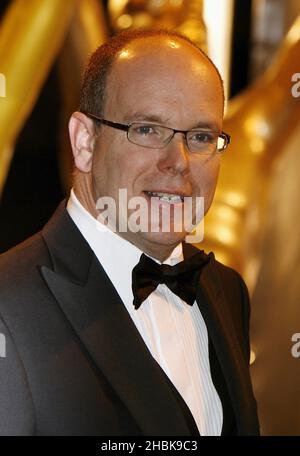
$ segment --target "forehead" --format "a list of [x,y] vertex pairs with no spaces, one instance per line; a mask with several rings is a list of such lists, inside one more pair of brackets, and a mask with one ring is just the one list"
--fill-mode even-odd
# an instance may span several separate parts
[[157,39],[152,37],[137,40],[126,46],[118,55],[109,74],[106,91],[109,102],[109,108],[129,109],[131,107],[140,110],[149,109],[152,104],[156,112],[160,109],[174,108],[179,109],[188,105],[193,109],[199,109],[207,103],[220,105],[221,112],[223,108],[223,97],[221,84],[216,71],[209,61],[194,47],[180,39],[175,39],[167,37]]

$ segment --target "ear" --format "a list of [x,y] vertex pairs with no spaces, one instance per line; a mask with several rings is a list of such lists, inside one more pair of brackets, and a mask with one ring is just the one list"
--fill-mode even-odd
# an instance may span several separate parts
[[95,140],[95,129],[94,122],[84,114],[80,112],[76,111],[72,115],[69,122],[69,132],[72,150],[73,152],[74,162],[77,169],[85,173],[89,173],[91,171],[92,163],[93,152]]

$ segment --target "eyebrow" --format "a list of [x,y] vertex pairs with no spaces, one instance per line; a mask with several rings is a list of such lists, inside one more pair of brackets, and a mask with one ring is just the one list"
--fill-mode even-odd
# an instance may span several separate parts
[[190,129],[192,130],[199,129],[210,130],[216,132],[217,132],[221,131],[221,128],[215,122],[211,121],[212,122],[206,121],[200,121],[200,122],[195,125],[195,126]]
[[[140,112],[134,112],[124,116],[124,121],[127,122],[143,121],[148,122],[154,122],[169,127],[167,125],[170,119],[168,118],[162,118],[161,116],[153,114],[147,114]],[[200,121],[187,131],[198,129],[202,129],[214,131],[218,132],[222,130],[215,122],[211,121]]]
[[124,116],[124,120],[127,121],[147,121],[161,123],[167,123],[169,120],[169,118],[165,118],[165,119],[158,115],[152,114],[147,114],[140,112],[132,112],[134,113],[130,113]]

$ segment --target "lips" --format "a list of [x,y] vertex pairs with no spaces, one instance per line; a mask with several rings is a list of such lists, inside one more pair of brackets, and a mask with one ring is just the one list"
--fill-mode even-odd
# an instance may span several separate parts
[[184,197],[189,196],[189,195],[177,190],[166,191],[164,190],[147,190],[143,192],[150,198],[155,197],[159,199],[159,201],[162,201],[167,202],[171,204],[180,203],[184,202]]

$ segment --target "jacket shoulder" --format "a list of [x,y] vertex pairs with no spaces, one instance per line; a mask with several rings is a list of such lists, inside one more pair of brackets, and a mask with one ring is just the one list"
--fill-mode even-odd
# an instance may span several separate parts
[[224,264],[219,261],[212,254],[213,258],[213,266],[217,272],[219,278],[221,282],[222,287],[225,294],[235,295],[238,301],[242,301],[248,303],[249,299],[249,295],[247,287],[245,282],[243,278],[240,273],[233,268]]
[[32,283],[38,279],[40,279],[39,265],[43,264],[50,265],[50,259],[47,248],[42,237],[41,232],[39,232],[6,252],[0,255],[0,297],[2,296],[0,303],[2,306],[5,301],[4,297],[7,298],[8,294],[12,296],[19,294],[21,296]]
[[7,251],[1,254],[0,255],[0,267],[1,271],[5,269],[9,269],[13,268],[14,270],[18,269],[42,259],[49,258],[49,255],[47,255],[47,250],[46,246],[44,242],[40,231],[35,234],[22,242],[11,248]]

